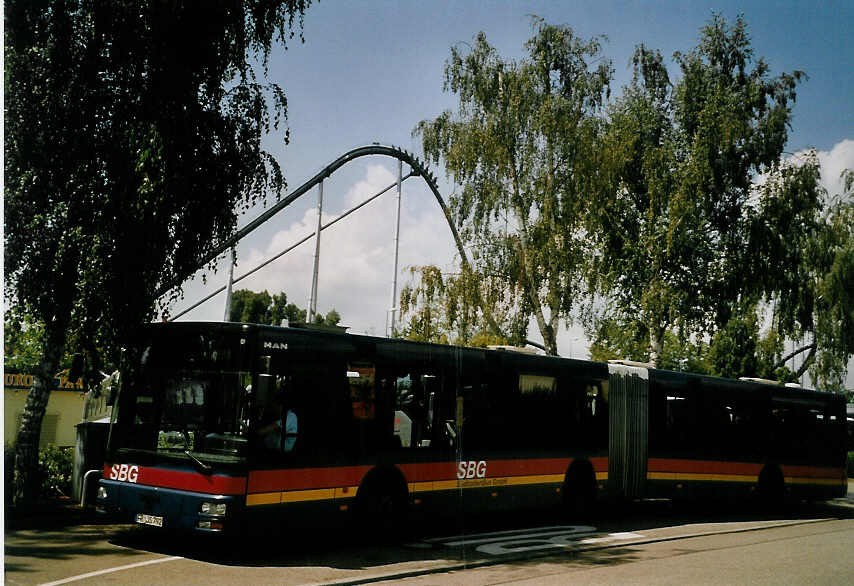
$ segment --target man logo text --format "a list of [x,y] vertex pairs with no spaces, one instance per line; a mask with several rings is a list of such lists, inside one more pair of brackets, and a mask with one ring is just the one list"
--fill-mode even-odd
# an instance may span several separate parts
[[272,349],[287,350],[287,343],[271,342],[264,342],[262,346],[266,349]]

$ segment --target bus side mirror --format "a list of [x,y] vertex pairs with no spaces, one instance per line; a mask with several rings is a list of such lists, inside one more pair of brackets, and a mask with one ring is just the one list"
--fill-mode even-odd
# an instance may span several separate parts
[[448,442],[451,447],[454,447],[454,442],[457,436],[457,429],[454,420],[446,420],[445,423],[445,435]]
[[115,371],[101,382],[100,389],[101,394],[105,396],[105,404],[108,406],[113,406],[116,400],[120,387],[120,375],[119,371]]

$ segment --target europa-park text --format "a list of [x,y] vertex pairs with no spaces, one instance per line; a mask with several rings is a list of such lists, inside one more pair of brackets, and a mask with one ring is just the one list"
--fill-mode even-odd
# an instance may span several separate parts
[[[4,386],[6,389],[21,390],[26,390],[31,389],[34,383],[35,375],[26,373],[7,373],[4,373]],[[82,380],[73,381],[64,375],[60,375],[54,378],[53,389],[64,390],[78,390],[82,392],[84,388]]]

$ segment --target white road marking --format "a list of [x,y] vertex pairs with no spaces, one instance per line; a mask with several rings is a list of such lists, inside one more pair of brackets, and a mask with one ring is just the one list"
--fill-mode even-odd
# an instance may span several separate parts
[[606,536],[583,539],[577,542],[582,545],[589,545],[601,543],[606,543],[612,541],[634,539],[638,539],[646,537],[645,535],[631,532],[618,532],[605,535]]
[[48,583],[41,584],[40,586],[55,586],[85,579],[96,576],[149,565],[177,560],[186,558],[178,556],[169,556],[171,557],[160,558],[104,569],[66,578]]
[[601,544],[614,541],[641,538],[645,536],[639,534],[626,532],[595,536],[594,532],[580,533],[564,533],[551,534],[543,539],[529,539],[507,540],[499,542],[486,543],[476,548],[478,552],[496,556],[560,548],[569,549],[583,545]]
[[[562,532],[566,531],[573,532],[580,526],[568,525],[559,525],[557,526],[532,527],[520,529],[470,534],[466,535],[466,539],[472,539],[487,538],[512,535],[524,535],[528,534],[532,531],[557,532]],[[460,539],[460,535],[442,537],[425,539],[424,541],[430,543],[446,543],[446,542]]]
[[618,541],[644,538],[644,535],[630,532],[622,532],[607,534],[597,533],[596,527],[586,526],[561,525],[514,530],[472,534],[464,536],[453,536],[427,539],[419,544],[409,544],[410,547],[440,546],[444,547],[467,546],[475,547],[478,552],[493,556],[499,556],[540,550],[573,548],[581,546],[595,545]]
[[596,532],[596,528],[591,526],[578,526],[561,529],[533,530],[529,529],[527,533],[490,537],[484,537],[473,539],[469,536],[453,541],[444,542],[443,545],[452,547],[462,545],[472,546],[478,544],[510,542],[517,542],[521,540],[530,540],[538,538],[543,538],[545,539],[560,536],[570,535],[576,537],[583,535],[590,535]]

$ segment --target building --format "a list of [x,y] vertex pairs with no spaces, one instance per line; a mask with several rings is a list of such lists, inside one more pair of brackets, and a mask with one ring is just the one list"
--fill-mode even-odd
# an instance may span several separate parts
[[[82,380],[72,381],[62,375],[54,378],[54,386],[47,405],[40,436],[40,448],[52,444],[58,446],[74,446],[76,439],[75,425],[80,423],[83,411],[84,396]],[[26,373],[4,372],[4,442],[6,446],[13,444],[16,439],[27,396],[33,384],[34,375]]]

